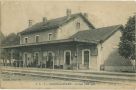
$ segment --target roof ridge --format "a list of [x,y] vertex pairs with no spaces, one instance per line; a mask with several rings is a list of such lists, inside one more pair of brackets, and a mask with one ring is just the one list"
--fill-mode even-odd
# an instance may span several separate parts
[[73,18],[79,16],[83,13],[80,12],[79,13],[75,13],[71,14],[71,17],[69,20],[67,18],[67,16],[58,17],[53,19],[48,20],[46,24],[45,24],[41,21],[34,24],[30,27],[28,27],[22,31],[18,33],[23,34],[24,34],[28,32],[29,33],[35,31],[33,32],[40,31],[39,29],[41,29],[40,27],[44,27],[42,29],[48,29],[57,28],[59,26],[63,25],[63,24],[68,22],[66,21],[69,21],[71,19],[75,19]]
[[95,30],[105,28],[118,26],[118,27],[123,25],[121,24],[116,24],[118,25],[113,25],[101,27],[100,28],[92,29]]
[[118,27],[123,25],[119,24],[116,24],[118,25],[113,25],[101,27],[99,28],[95,28],[98,29],[106,28],[110,27],[114,27],[118,26]]
[[[117,29],[119,26],[123,26],[120,24],[119,25],[115,25],[102,27],[94,29],[90,29],[92,30],[89,29],[80,31],[79,32],[89,31],[94,30],[102,29],[105,28],[118,26]],[[78,33],[78,32],[77,31],[77,33]]]
[[[59,18],[67,17],[66,14],[65,16],[61,16],[56,18],[54,18],[47,20],[47,23],[52,20],[61,19]],[[74,16],[72,15],[77,15],[82,14],[80,11],[79,13],[74,13],[70,15]],[[35,23],[34,25],[38,23],[42,23],[42,21]]]
[[110,26],[102,28],[93,29],[91,30],[92,29],[84,30],[80,31],[70,37],[71,38],[77,38],[81,40],[85,40],[86,39],[90,41],[98,41],[96,42],[102,41],[103,42],[113,35],[116,31],[120,30],[120,26],[123,26],[121,25],[112,25],[114,26]]

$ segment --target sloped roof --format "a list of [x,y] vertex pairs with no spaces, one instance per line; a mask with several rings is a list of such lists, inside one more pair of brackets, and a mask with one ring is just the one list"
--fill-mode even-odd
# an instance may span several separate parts
[[71,39],[63,39],[59,40],[54,40],[41,42],[35,43],[29,43],[25,44],[11,45],[6,45],[0,47],[2,48],[15,48],[29,46],[33,46],[42,45],[53,44],[64,43],[69,42],[73,42],[75,40]]
[[109,37],[113,35],[116,31],[121,30],[119,29],[123,26],[121,25],[116,25],[112,26],[106,27],[96,29],[88,30],[86,30],[78,32],[69,38],[68,39],[54,40],[42,42],[37,43],[23,44],[11,46],[4,46],[1,48],[11,48],[20,47],[27,46],[40,45],[51,44],[58,43],[73,42],[80,42],[85,43],[96,44],[100,42],[105,42],[103,41],[109,38]]
[[102,42],[107,39],[111,36],[118,30],[123,26],[121,25],[113,25],[115,26],[104,27],[96,29],[89,30],[85,30],[78,32],[69,38],[74,38],[80,41],[85,41],[92,42],[92,41],[96,42],[100,42],[101,41]]
[[78,16],[82,17],[87,24],[91,27],[96,28],[88,21],[87,17],[86,19],[82,13],[75,13],[77,14],[72,14],[69,18],[66,16],[61,17],[54,19],[49,20],[45,23],[46,22],[40,22],[35,24],[21,32],[19,33],[22,34],[26,34],[34,32],[39,32],[40,31],[54,29],[58,28],[58,27],[63,25],[72,20],[78,17]]

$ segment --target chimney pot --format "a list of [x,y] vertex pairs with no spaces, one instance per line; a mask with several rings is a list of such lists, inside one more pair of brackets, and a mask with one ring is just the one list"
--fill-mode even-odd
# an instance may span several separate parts
[[29,27],[32,26],[33,20],[29,20]]
[[88,18],[88,13],[84,13],[84,17]]
[[67,16],[70,17],[71,15],[71,9],[67,9],[66,12]]
[[47,22],[47,18],[45,17],[43,17],[43,23],[46,23]]

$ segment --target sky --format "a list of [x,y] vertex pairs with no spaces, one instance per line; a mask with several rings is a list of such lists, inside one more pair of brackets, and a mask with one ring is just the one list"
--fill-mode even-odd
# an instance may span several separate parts
[[14,0],[15,1],[3,0],[1,3],[1,31],[6,35],[7,35],[13,32],[16,33],[21,31],[28,27],[28,21],[29,19],[33,20],[33,24],[34,24],[41,21],[43,17],[47,17],[48,20],[66,15],[66,9],[71,9],[72,13],[76,13],[80,12],[84,13],[88,13],[88,17],[91,23],[97,28],[109,26],[114,25],[121,24],[125,25],[125,24],[130,16],[133,16],[136,11],[136,2],[127,2],[129,1],[123,2],[119,1],[113,2],[114,1],[109,2],[99,1],[43,1],[45,0],[39,1],[34,1],[30,0],[26,1],[22,0],[18,1]]

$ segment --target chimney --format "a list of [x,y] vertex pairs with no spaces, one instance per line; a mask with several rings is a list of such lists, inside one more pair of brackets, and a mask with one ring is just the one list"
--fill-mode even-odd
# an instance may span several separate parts
[[85,13],[83,14],[85,18],[86,17],[88,20],[88,13]]
[[32,26],[33,20],[29,20],[29,27]]
[[43,17],[43,23],[46,23],[47,22],[47,18],[45,17]]
[[71,15],[71,9],[67,9],[66,11],[67,17],[70,17]]

